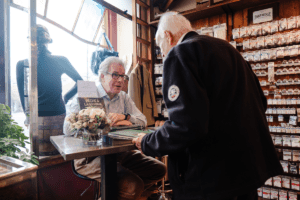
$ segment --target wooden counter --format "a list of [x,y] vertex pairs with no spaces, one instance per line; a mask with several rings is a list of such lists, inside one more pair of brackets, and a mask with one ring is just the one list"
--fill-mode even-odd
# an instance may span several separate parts
[[37,174],[38,166],[13,158],[5,156],[1,156],[0,159],[0,199],[38,199]]

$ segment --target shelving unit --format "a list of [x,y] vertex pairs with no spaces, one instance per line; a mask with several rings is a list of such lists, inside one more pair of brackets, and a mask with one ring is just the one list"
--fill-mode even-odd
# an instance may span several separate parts
[[[263,185],[262,192],[266,188],[275,188],[281,190],[295,191],[299,196],[300,194],[299,190],[293,190],[291,183],[292,178],[299,178],[299,184],[300,182],[300,172],[299,168],[300,164],[300,158],[296,161],[293,160],[293,151],[300,151],[300,147],[297,145],[293,145],[291,140],[289,145],[283,145],[283,139],[288,138],[292,139],[291,136],[300,137],[300,131],[287,132],[281,131],[280,132],[274,131],[273,127],[278,127],[284,124],[289,126],[290,117],[299,114],[297,109],[300,108],[297,100],[300,98],[300,94],[296,89],[300,89],[298,82],[294,83],[294,79],[300,79],[299,71],[290,73],[289,70],[290,68],[294,69],[300,65],[300,62],[292,63],[287,63],[291,60],[295,61],[300,59],[300,55],[298,52],[298,56],[290,57],[289,55],[282,58],[278,58],[270,60],[256,61],[250,61],[252,69],[257,76],[261,84],[262,89],[265,94],[267,99],[289,99],[288,102],[282,103],[282,101],[276,101],[275,105],[272,100],[268,100],[268,111],[266,114],[270,130],[276,150],[280,159],[283,160],[288,157],[282,155],[285,150],[291,151],[291,159],[288,166],[288,172],[284,173],[282,177],[290,177],[290,188],[284,187],[282,182],[282,188],[274,187],[273,177],[272,180],[271,185]],[[243,50],[243,45],[237,45],[237,49],[242,53],[247,52],[273,48],[276,46],[266,46],[262,48],[256,48],[249,50]],[[274,62],[274,83],[269,83],[270,77],[268,66],[270,62]],[[242,44],[244,40],[249,40],[257,37],[249,37],[245,38],[240,38],[233,40],[238,44]],[[290,163],[294,163],[297,167],[297,173],[290,173]],[[277,110],[279,109],[288,109],[294,108],[296,112],[290,113]],[[284,47],[299,44],[284,44],[276,47]],[[281,70],[286,68],[286,73],[277,73],[278,68]],[[256,67],[258,63],[261,64],[265,63],[265,67],[261,68]],[[300,121],[299,118],[293,126],[298,126]],[[291,95],[287,95],[290,88],[293,93]],[[299,30],[297,29],[293,29],[291,30],[286,30],[283,32],[289,32],[293,30]],[[284,80],[284,84],[277,80]],[[281,121],[278,120],[279,116],[282,116]],[[272,121],[269,121],[269,117],[272,117]],[[281,64],[286,60],[286,64]],[[277,145],[280,141],[282,145]],[[288,83],[291,78],[291,84]],[[262,70],[258,74],[258,70]],[[294,93],[295,88],[297,93]],[[292,104],[292,98],[294,101]],[[281,141],[278,140],[281,138]]]
[[[162,84],[156,84],[156,79],[161,77],[162,79],[162,64],[163,62],[159,47],[156,46],[155,49],[155,58],[153,74],[154,74],[153,78],[155,94],[156,98],[156,101],[159,101],[160,99],[161,103],[161,109],[157,109],[162,111],[158,114],[160,116],[156,117],[156,122],[157,120],[161,121],[165,121],[169,118],[163,115],[164,112],[163,111],[166,107],[165,108],[165,104],[163,104],[162,86]],[[155,70],[155,67],[156,69],[159,64],[161,66],[161,70]],[[161,92],[160,91],[158,95],[158,90],[162,91]],[[160,105],[158,104],[157,104],[159,108]]]

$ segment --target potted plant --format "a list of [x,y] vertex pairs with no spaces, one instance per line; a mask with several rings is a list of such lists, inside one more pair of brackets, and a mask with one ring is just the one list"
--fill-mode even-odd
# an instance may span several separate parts
[[[29,149],[26,148],[25,143],[30,144],[30,143],[26,141],[29,137],[25,136],[24,131],[25,130],[21,127],[11,118],[9,106],[2,104],[0,104],[0,156],[7,156],[15,158],[38,165],[39,163],[37,159],[38,157],[32,154],[34,154],[33,152],[29,154]],[[20,147],[21,147],[26,150],[21,150]]]

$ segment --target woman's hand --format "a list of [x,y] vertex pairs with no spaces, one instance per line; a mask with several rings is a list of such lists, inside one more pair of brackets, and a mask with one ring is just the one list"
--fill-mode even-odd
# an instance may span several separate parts
[[125,115],[116,113],[110,113],[109,112],[108,117],[111,121],[111,126],[114,126],[116,122],[117,123],[118,121],[122,121],[125,120]]

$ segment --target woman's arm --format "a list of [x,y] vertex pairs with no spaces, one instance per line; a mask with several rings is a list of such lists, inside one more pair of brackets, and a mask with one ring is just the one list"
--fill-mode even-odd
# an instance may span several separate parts
[[25,67],[23,63],[24,63],[23,61],[19,61],[17,64],[16,69],[17,86],[18,87],[19,95],[22,107],[24,112],[25,112],[25,108],[24,91],[24,69]]
[[63,57],[64,73],[65,73],[71,78],[75,81],[75,85],[65,94],[64,99],[65,105],[77,92],[77,81],[79,80],[83,80],[82,78],[76,70],[72,65],[67,58]]

